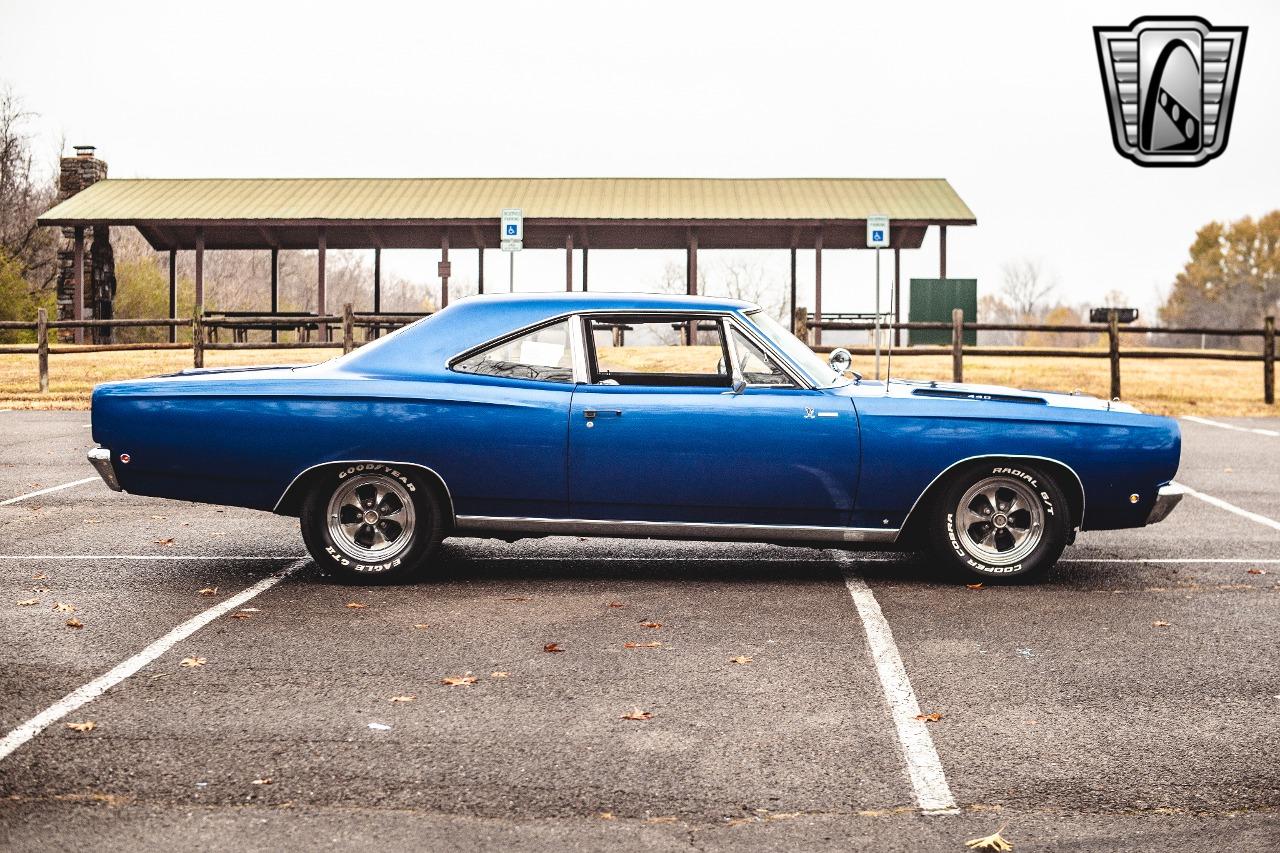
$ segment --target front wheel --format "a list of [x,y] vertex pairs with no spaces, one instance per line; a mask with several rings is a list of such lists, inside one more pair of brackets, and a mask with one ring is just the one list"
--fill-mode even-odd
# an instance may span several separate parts
[[402,580],[415,571],[436,549],[443,535],[441,510],[431,490],[408,471],[387,464],[371,462],[345,465],[325,471],[309,490],[300,515],[302,537],[318,566],[345,582],[358,582]]
[[1043,572],[1055,564],[1067,543],[1071,525],[1066,497],[1053,479],[1035,466],[996,462],[970,467],[951,479],[932,506],[929,533],[935,555],[969,579],[1025,579]]

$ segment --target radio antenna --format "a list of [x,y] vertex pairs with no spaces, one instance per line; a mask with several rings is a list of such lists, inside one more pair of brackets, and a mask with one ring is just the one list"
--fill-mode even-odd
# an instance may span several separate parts
[[[888,394],[892,371],[892,360],[894,337],[900,332],[895,326],[891,325],[891,334],[888,342],[886,371],[885,382],[885,394]],[[890,295],[890,315],[896,318],[897,314],[896,298],[898,290],[896,275],[893,281],[893,288]]]

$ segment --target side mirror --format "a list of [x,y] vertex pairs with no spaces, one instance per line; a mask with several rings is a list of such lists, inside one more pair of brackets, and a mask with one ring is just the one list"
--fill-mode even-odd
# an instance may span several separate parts
[[743,375],[736,372],[731,381],[731,390],[734,395],[741,395],[746,389],[747,383]]
[[836,373],[842,375],[851,368],[852,361],[852,357],[849,351],[843,348],[837,348],[832,351],[829,356],[829,364]]

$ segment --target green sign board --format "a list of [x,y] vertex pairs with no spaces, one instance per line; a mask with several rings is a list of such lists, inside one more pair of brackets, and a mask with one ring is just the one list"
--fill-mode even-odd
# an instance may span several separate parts
[[[908,318],[909,322],[939,322],[952,323],[952,311],[956,308],[963,309],[965,322],[977,322],[977,279],[923,279],[911,278],[910,283],[910,298]],[[939,330],[912,330],[909,334],[909,345],[934,345],[951,343],[951,329]],[[977,331],[964,331],[963,338],[965,345],[976,345]]]

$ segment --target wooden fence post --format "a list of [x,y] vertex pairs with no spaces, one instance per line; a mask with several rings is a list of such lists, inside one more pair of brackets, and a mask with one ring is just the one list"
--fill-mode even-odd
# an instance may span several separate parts
[[352,303],[349,302],[344,304],[343,313],[343,353],[348,355],[354,348],[354,341],[353,308]]
[[964,313],[962,308],[954,308],[952,314],[952,345],[953,381],[957,383],[963,382],[963,331]]
[[1110,399],[1117,400],[1121,397],[1120,362],[1120,348],[1118,311],[1114,309],[1108,309],[1108,329],[1110,372]]
[[204,327],[202,319],[202,305],[197,304],[194,309],[192,324],[193,364],[194,368],[204,368]]
[[48,316],[45,308],[39,308],[37,314],[37,341],[39,384],[39,391],[47,394],[49,385],[48,368],[49,345],[48,340]]
[[1267,316],[1264,321],[1264,344],[1263,348],[1264,368],[1264,395],[1265,403],[1269,405],[1275,405],[1275,357],[1276,353],[1275,334],[1275,316]]

